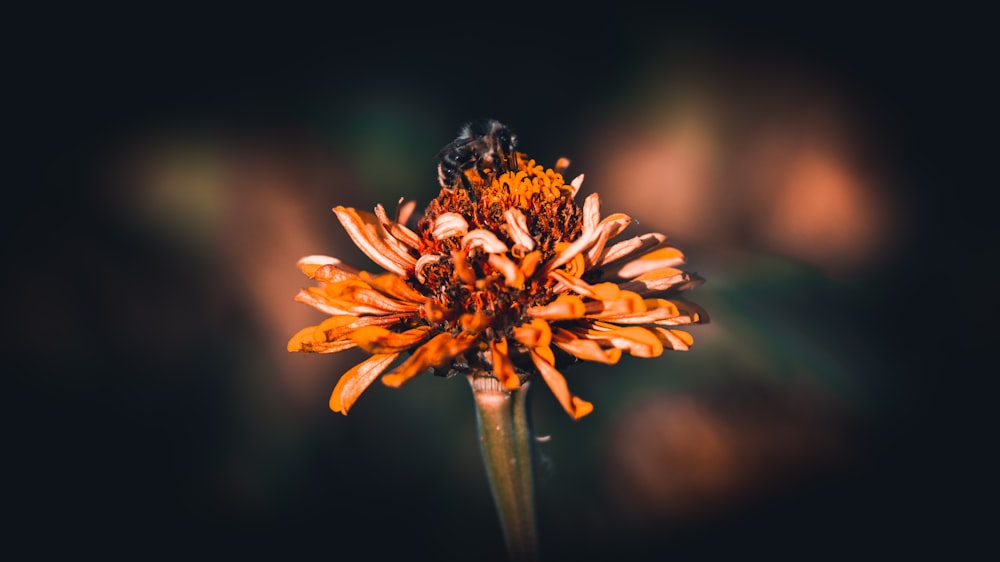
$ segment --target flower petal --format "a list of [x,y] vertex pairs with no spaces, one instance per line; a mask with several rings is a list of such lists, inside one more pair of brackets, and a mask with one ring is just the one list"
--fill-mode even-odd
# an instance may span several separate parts
[[415,250],[419,250],[421,246],[421,241],[419,236],[414,232],[405,226],[389,219],[382,204],[377,204],[375,210],[376,216],[378,217],[382,225],[392,237]]
[[628,351],[631,355],[644,358],[656,357],[662,354],[663,346],[658,337],[651,330],[637,326],[621,327],[601,322],[595,322],[593,329],[587,330],[583,333],[576,332],[578,336],[600,342],[606,342],[612,346]]
[[391,297],[405,301],[415,303],[423,303],[426,299],[426,297],[413,288],[401,277],[392,273],[387,273],[379,275],[372,275],[365,272],[361,272],[361,279],[369,283],[372,287],[385,294]]
[[446,332],[437,335],[415,350],[408,359],[389,374],[382,377],[382,382],[391,387],[398,387],[411,378],[430,368],[443,366],[465,350],[476,340],[476,336],[463,333],[456,337]]
[[647,233],[617,243],[604,251],[594,265],[599,267],[633,255],[639,255],[643,252],[647,251],[658,246],[666,240],[666,236],[659,233]]
[[502,336],[499,340],[491,341],[490,346],[494,377],[502,383],[508,390],[515,390],[520,387],[521,381],[515,372],[513,363],[508,354],[508,341]]
[[398,353],[405,351],[420,343],[427,338],[431,329],[430,326],[422,326],[401,332],[396,332],[377,326],[364,326],[350,333],[349,337],[363,349],[373,354]]
[[452,212],[445,212],[437,216],[434,221],[431,231],[431,235],[436,241],[455,236],[464,236],[468,231],[468,223],[464,217],[460,214]]
[[568,295],[564,294],[559,296],[553,301],[543,306],[539,306],[528,308],[525,312],[529,317],[546,320],[564,320],[569,319],[582,318],[586,312],[586,306],[580,297],[573,295]]
[[504,217],[507,222],[509,236],[514,242],[516,246],[520,246],[526,251],[534,251],[535,241],[528,228],[526,217],[520,209],[514,208],[510,208],[504,213]]
[[317,255],[310,255],[299,259],[297,265],[308,277],[324,281],[330,280],[322,277],[319,271],[331,269],[332,271],[340,273],[331,273],[328,275],[336,275],[338,280],[344,277],[350,277],[358,275],[358,270],[345,264],[341,260],[329,256]]
[[491,266],[500,272],[504,277],[506,286],[519,289],[523,288],[525,281],[524,275],[521,269],[512,260],[501,254],[490,254],[488,260]]
[[546,321],[536,318],[528,323],[513,328],[513,334],[515,339],[529,348],[542,347],[547,348],[551,341],[551,330],[549,325]]
[[564,377],[553,365],[535,350],[531,350],[531,356],[532,360],[541,376],[565,410],[574,420],[579,419],[593,411],[593,404],[571,394]]
[[579,337],[566,329],[558,328],[553,334],[553,343],[560,348],[580,359],[609,364],[614,364],[618,362],[622,353],[621,349],[613,347],[607,348],[600,346],[596,341]]
[[483,229],[476,229],[467,233],[462,239],[462,249],[468,251],[477,247],[482,247],[484,252],[491,253],[497,253],[501,254],[507,252],[508,248],[493,232]]
[[405,275],[412,271],[417,259],[409,254],[404,245],[388,234],[376,216],[366,212],[340,206],[333,209],[346,231],[358,248],[377,264],[388,270],[401,275]]
[[668,291],[679,292],[694,288],[701,284],[703,280],[697,276],[672,267],[667,267],[647,272],[620,284],[622,290],[631,290],[641,294],[663,293]]
[[687,351],[693,343],[695,339],[688,333],[680,330],[661,328],[663,327],[655,326],[650,328],[660,339],[664,346],[676,351]]
[[349,409],[357,399],[380,374],[398,357],[399,353],[390,353],[388,354],[376,354],[355,366],[341,376],[331,395],[329,403],[331,410],[347,415]]
[[606,274],[614,274],[624,279],[628,279],[633,278],[641,274],[663,268],[672,267],[684,263],[684,254],[676,248],[670,247],[664,247],[648,253],[636,259],[623,263],[620,267],[608,270],[606,270]]

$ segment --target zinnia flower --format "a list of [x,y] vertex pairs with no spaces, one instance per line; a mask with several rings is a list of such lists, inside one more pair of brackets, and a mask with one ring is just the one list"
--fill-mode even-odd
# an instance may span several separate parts
[[515,390],[532,377],[540,376],[574,420],[591,413],[594,405],[571,393],[562,370],[579,360],[616,364],[624,352],[643,358],[658,357],[665,349],[687,351],[694,338],[676,327],[709,320],[702,308],[679,297],[702,282],[699,277],[676,268],[685,261],[681,251],[666,244],[666,235],[649,232],[612,243],[632,221],[619,212],[601,219],[599,194],[593,193],[579,205],[574,201],[584,179],[582,174],[566,184],[562,175],[570,163],[564,158],[548,169],[516,151],[503,165],[470,167],[461,172],[466,179],[441,189],[411,230],[415,202],[400,203],[393,218],[378,204],[373,213],[339,206],[332,209],[355,244],[386,273],[360,271],[330,256],[312,255],[300,259],[297,266],[319,285],[302,290],[294,299],[330,315],[324,322],[301,330],[288,341],[289,352],[333,353],[358,346],[372,355],[346,372],[339,380],[330,398],[331,410],[345,414],[379,375],[387,386],[396,387],[427,370],[443,376],[477,372],[494,377],[506,389]]

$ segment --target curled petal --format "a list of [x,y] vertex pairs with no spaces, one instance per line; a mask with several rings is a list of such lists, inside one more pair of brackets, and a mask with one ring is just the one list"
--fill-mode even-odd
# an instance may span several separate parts
[[475,270],[469,262],[464,252],[452,251],[453,274],[467,284],[474,284],[477,280],[477,275]]
[[476,339],[476,335],[462,334],[456,337],[446,332],[434,337],[415,350],[407,360],[390,373],[382,377],[382,382],[391,387],[398,387],[411,378],[432,367],[442,367],[467,349]]
[[333,341],[344,339],[350,339],[351,334],[358,329],[369,326],[379,326],[383,328],[397,324],[403,319],[403,315],[369,316],[339,315],[329,317],[316,327],[316,332],[314,337],[318,340]]
[[[710,321],[708,314],[701,306],[689,301],[678,299],[672,299],[669,301],[676,306],[678,311],[678,315],[653,322],[658,325],[669,325],[704,324]],[[621,322],[620,318],[614,318],[612,322]]]
[[570,416],[574,419],[579,419],[593,411],[593,404],[571,394],[564,377],[549,360],[535,350],[531,350],[531,356],[532,360],[538,371],[559,402]]
[[617,269],[608,271],[609,274],[613,273],[619,277],[626,279],[630,279],[637,276],[654,270],[676,266],[684,262],[684,254],[679,250],[672,247],[665,247],[650,252],[636,259],[624,263]]
[[431,329],[429,326],[422,326],[401,332],[396,332],[377,326],[365,326],[350,333],[349,337],[363,349],[373,354],[398,353],[405,351],[420,343],[427,338]]
[[620,327],[599,322],[595,324],[595,329],[588,330],[582,337],[600,342],[605,342],[617,348],[628,351],[631,355],[644,358],[656,357],[662,354],[663,346],[658,337],[650,330],[640,326]]
[[595,266],[602,266],[627,257],[635,255],[639,255],[656,247],[663,243],[667,237],[659,233],[648,233],[619,242],[605,250],[595,262]]
[[567,330],[560,328],[553,333],[553,343],[565,351],[581,359],[591,361],[609,364],[614,364],[618,362],[622,353],[621,349],[613,347],[607,348],[600,346],[596,341],[582,338]]
[[394,299],[374,289],[369,285],[361,281],[344,281],[327,285],[324,289],[330,304],[346,308],[353,314],[380,314],[410,312],[417,311],[421,302],[406,302]]
[[547,305],[528,308],[525,312],[529,317],[546,320],[564,320],[569,319],[582,318],[586,312],[586,307],[582,299],[576,295],[564,295],[558,297]]
[[579,237],[563,249],[557,252],[553,258],[542,267],[542,273],[546,273],[566,263],[593,245],[599,234],[596,230],[599,222],[600,201],[598,195],[594,193],[587,197],[584,203],[583,214],[583,228]]
[[435,254],[425,254],[418,259],[415,265],[415,275],[422,284],[426,281],[426,277],[423,272],[424,268],[431,263],[436,263],[440,260],[442,256]]
[[617,284],[611,283],[601,283],[592,285],[578,278],[559,270],[549,272],[549,276],[566,285],[574,292],[580,295],[603,301],[609,301],[619,299],[621,292]]
[[680,316],[680,311],[674,302],[664,299],[645,299],[641,308],[634,311],[623,311],[607,310],[588,316],[619,324],[645,324]]
[[536,250],[524,256],[521,260],[520,267],[526,278],[530,278],[534,273],[541,259],[542,255],[540,251]]
[[379,275],[372,275],[362,272],[361,278],[367,282],[374,288],[386,295],[404,301],[415,303],[421,303],[425,301],[426,297],[414,289],[401,277],[392,273],[387,273]]
[[401,242],[390,236],[376,216],[366,212],[339,206],[333,209],[353,242],[374,262],[388,270],[401,275],[405,275],[412,270],[416,262],[416,258],[409,254],[405,246]]
[[512,260],[501,254],[490,254],[488,260],[491,266],[502,273],[505,279],[505,286],[521,289],[524,286],[525,280],[522,270]]
[[529,348],[542,347],[547,348],[551,341],[551,330],[547,322],[539,318],[535,318],[529,322],[513,328],[513,334],[515,339]]
[[575,197],[581,187],[584,180],[584,174],[580,174],[574,178],[571,183],[572,190],[571,193],[572,197]]
[[397,215],[395,219],[397,223],[404,225],[409,222],[409,220],[416,208],[417,204],[415,200],[411,200],[404,203],[404,198],[401,197],[398,201]]
[[388,354],[376,354],[355,366],[341,376],[331,395],[329,403],[331,410],[347,415],[349,409],[357,399],[380,374],[398,357],[399,353],[390,353]]
[[658,326],[655,326],[650,328],[659,338],[661,342],[666,347],[676,351],[687,351],[694,342],[694,338],[688,333],[680,330],[663,328]]
[[588,264],[593,265],[605,248],[606,241],[616,236],[630,224],[632,219],[627,215],[621,213],[617,213],[602,220],[598,227],[598,235],[594,243],[587,251],[586,259]]
[[614,300],[592,301],[585,303],[586,312],[585,316],[588,318],[598,318],[613,317],[617,318],[623,315],[628,315],[637,314],[647,311],[647,306],[646,302],[639,294],[629,291],[620,291],[619,298]]
[[376,215],[380,220],[383,226],[390,235],[415,250],[419,250],[421,245],[420,238],[417,234],[405,226],[389,219],[382,204],[378,204],[375,209]]
[[515,390],[519,388],[521,384],[520,379],[515,372],[513,363],[508,354],[508,341],[502,336],[499,340],[491,341],[490,346],[494,377],[502,383],[508,390]]
[[515,245],[521,246],[524,250],[529,251],[534,250],[535,242],[528,229],[526,217],[521,210],[514,208],[510,208],[504,214],[508,227],[508,232]]
[[504,253],[509,249],[494,233],[484,229],[477,229],[467,233],[462,240],[462,249],[468,251],[477,247],[482,247],[483,251],[490,253]]
[[623,290],[631,290],[643,294],[661,293],[670,291],[675,292],[685,291],[700,285],[703,281],[700,277],[675,268],[667,267],[642,274],[620,285]]
[[441,214],[436,217],[431,233],[435,240],[440,240],[455,236],[464,236],[468,231],[468,223],[462,215],[452,212],[447,212]]
[[319,287],[311,287],[302,290],[294,297],[294,301],[305,304],[330,315],[347,315],[352,314],[353,305],[349,305],[345,306],[344,303],[335,302],[328,296],[323,288]]
[[321,281],[335,281],[358,276],[359,270],[345,264],[341,260],[329,256],[315,255],[306,256],[298,260],[297,265],[305,274],[311,278]]

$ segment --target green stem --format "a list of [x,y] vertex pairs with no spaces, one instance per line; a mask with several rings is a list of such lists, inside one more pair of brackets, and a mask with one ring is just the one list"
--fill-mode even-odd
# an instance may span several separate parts
[[538,561],[539,557],[536,531],[533,477],[532,443],[527,404],[528,383],[524,383],[519,390],[511,391],[503,387],[498,380],[484,373],[469,375],[475,399],[481,452],[510,558],[516,562]]

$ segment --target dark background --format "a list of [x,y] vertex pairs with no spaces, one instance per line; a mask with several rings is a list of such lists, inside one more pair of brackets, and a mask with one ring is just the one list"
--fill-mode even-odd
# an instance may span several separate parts
[[[987,507],[981,456],[993,443],[979,438],[991,369],[977,363],[991,340],[992,176],[979,175],[995,144],[984,104],[988,42],[974,13],[837,11],[831,6],[772,10],[634,9],[543,11],[498,4],[476,14],[435,6],[413,13],[205,10],[28,13],[12,18],[6,90],[13,93],[4,242],[6,438],[8,538],[39,554],[93,553],[115,559],[169,555],[410,557],[414,559],[505,559],[475,443],[472,409],[463,381],[422,377],[396,392],[373,386],[346,418],[328,411],[325,401],[339,374],[360,357],[283,357],[290,331],[273,325],[284,306],[302,316],[284,320],[301,328],[320,319],[290,299],[304,282],[293,267],[298,256],[316,253],[343,255],[369,270],[328,211],[336,203],[367,208],[405,195],[424,203],[434,195],[433,156],[467,119],[491,114],[515,127],[526,149],[545,163],[569,153],[580,172],[618,136],[597,134],[623,115],[641,121],[642,90],[677,59],[710,78],[740,68],[725,101],[739,110],[742,85],[784,77],[848,99],[848,115],[864,125],[866,153],[887,175],[896,236],[889,250],[847,274],[784,255],[772,269],[767,246],[747,244],[754,254],[712,254],[718,246],[692,234],[685,250],[710,281],[699,291],[721,331],[729,318],[749,320],[755,354],[734,357],[725,337],[705,332],[706,345],[654,366],[625,362],[636,373],[587,371],[569,385],[599,408],[591,418],[569,423],[543,387],[534,399],[539,432],[553,435],[537,494],[544,558],[646,560],[746,554],[795,559],[857,554],[955,553],[973,548],[984,527],[974,508]],[[670,410],[719,415],[728,436],[751,430],[748,461],[703,497],[667,495],[685,508],[620,501],[616,442],[653,422],[624,416],[658,400]],[[208,196],[195,189],[160,200],[143,187],[148,161],[162,154],[197,155],[207,145],[207,172],[252,183],[268,173],[290,188]],[[743,226],[729,231],[726,248],[741,237]],[[706,427],[700,417],[670,427]],[[268,294],[281,304],[264,314]]]

